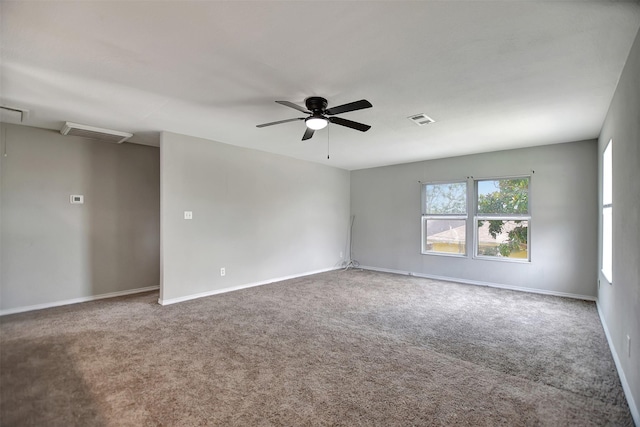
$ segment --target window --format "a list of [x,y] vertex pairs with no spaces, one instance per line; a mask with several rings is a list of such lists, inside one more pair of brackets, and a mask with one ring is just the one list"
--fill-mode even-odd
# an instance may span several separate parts
[[462,256],[466,255],[466,233],[467,207],[467,182],[450,182],[448,183],[431,183],[423,184],[422,189],[422,254],[429,254],[454,255]]
[[475,256],[481,258],[530,261],[530,238],[529,177],[514,177],[516,178],[475,180],[475,208],[476,212],[475,221]]
[[603,154],[603,169],[602,192],[602,273],[609,282],[612,283],[613,235],[612,212],[613,208],[612,204],[613,182],[612,170],[613,166],[612,159],[612,140],[610,140]]

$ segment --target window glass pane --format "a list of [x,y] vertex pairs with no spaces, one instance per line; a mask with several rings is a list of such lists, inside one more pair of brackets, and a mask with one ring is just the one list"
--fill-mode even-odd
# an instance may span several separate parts
[[611,140],[604,151],[603,160],[603,205],[612,204],[612,142]]
[[529,221],[525,220],[479,220],[477,223],[478,228],[477,249],[477,255],[482,256],[521,259],[529,260],[528,235],[528,229]]
[[528,201],[528,196],[529,178],[516,178],[514,179],[505,179],[483,180],[477,181],[478,201],[477,212],[480,214],[529,214]]
[[612,207],[603,208],[603,239],[602,256],[603,254],[602,263],[602,271],[608,281],[612,284],[612,239]]
[[455,214],[466,214],[467,210],[467,204],[466,200],[467,186],[466,182],[460,182],[456,183],[432,184],[425,184],[425,214],[432,215]]
[[425,233],[424,252],[431,252],[459,254],[465,254],[466,242],[466,220],[462,219],[426,219]]

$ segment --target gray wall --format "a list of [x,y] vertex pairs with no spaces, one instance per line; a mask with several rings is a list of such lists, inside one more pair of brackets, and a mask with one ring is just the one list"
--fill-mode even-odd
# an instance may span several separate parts
[[[161,302],[165,303],[205,293],[333,268],[340,263],[340,251],[344,251],[349,218],[349,172],[335,168],[197,138],[169,133],[161,133],[161,175],[162,265]],[[183,211],[193,211],[193,220],[184,220]],[[221,267],[226,268],[226,277],[219,276]]]
[[[8,154],[1,157],[1,266],[0,309],[9,310],[159,285],[159,152],[157,148],[124,143],[120,145],[74,137],[62,136],[58,132],[22,126],[2,124],[2,148]],[[71,205],[69,198],[71,194],[82,194],[86,199],[84,205]]]
[[[636,39],[620,79],[599,139],[598,149],[600,161],[600,174],[602,169],[601,156],[609,140],[613,138],[613,283],[609,284],[604,276],[600,274],[601,285],[598,294],[598,304],[612,343],[629,386],[627,397],[631,394],[635,405],[635,421],[640,426],[640,415],[638,411],[640,402],[640,223],[640,32]],[[628,356],[627,335],[631,338],[631,357]],[[600,190],[600,203],[602,195]]]
[[[497,152],[353,171],[351,177],[351,211],[355,217],[353,241],[353,257],[364,266],[442,277],[466,281],[540,290],[563,294],[596,296],[597,226],[597,177],[596,140]],[[531,263],[521,263],[430,255],[421,255],[421,202],[419,181],[465,180],[468,175],[480,178],[531,174],[532,169],[531,188]]]

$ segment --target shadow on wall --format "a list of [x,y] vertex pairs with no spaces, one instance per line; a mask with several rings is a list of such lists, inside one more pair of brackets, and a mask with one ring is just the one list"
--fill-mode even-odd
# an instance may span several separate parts
[[[1,207],[2,265],[0,283],[0,309],[9,311],[125,291],[159,286],[160,194],[160,176],[159,153],[158,148],[132,144],[116,144],[61,134],[57,131],[1,124],[2,147],[7,155],[0,156],[1,175]],[[84,204],[70,204],[70,195],[84,195]]]
[[90,194],[86,196],[85,215],[85,236],[87,247],[87,264],[91,295],[95,295],[159,285],[159,236],[160,232],[159,217],[160,210],[159,199],[159,155],[149,155],[150,147],[128,144],[118,145],[102,142],[95,142],[95,149],[91,151],[86,177]]

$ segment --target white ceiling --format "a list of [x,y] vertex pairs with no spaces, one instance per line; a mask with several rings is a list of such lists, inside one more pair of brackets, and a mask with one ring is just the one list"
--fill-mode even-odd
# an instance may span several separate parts
[[[65,120],[135,133],[134,142],[158,146],[159,130],[181,133],[349,169],[353,169],[512,148],[575,141],[597,137],[640,22],[640,3],[604,1],[519,1],[242,1],[189,2],[181,1],[83,1],[51,2],[1,1],[1,105],[30,109],[26,125],[60,130]],[[301,142],[303,121],[259,129],[256,124],[302,116],[296,111],[273,102],[280,99],[302,104],[307,96],[324,96],[333,106],[365,98],[375,107],[340,115],[373,126],[366,134],[332,124],[329,137],[331,158],[327,160],[327,130],[318,131],[311,141]],[[438,122],[420,128],[406,117],[423,112]]]

